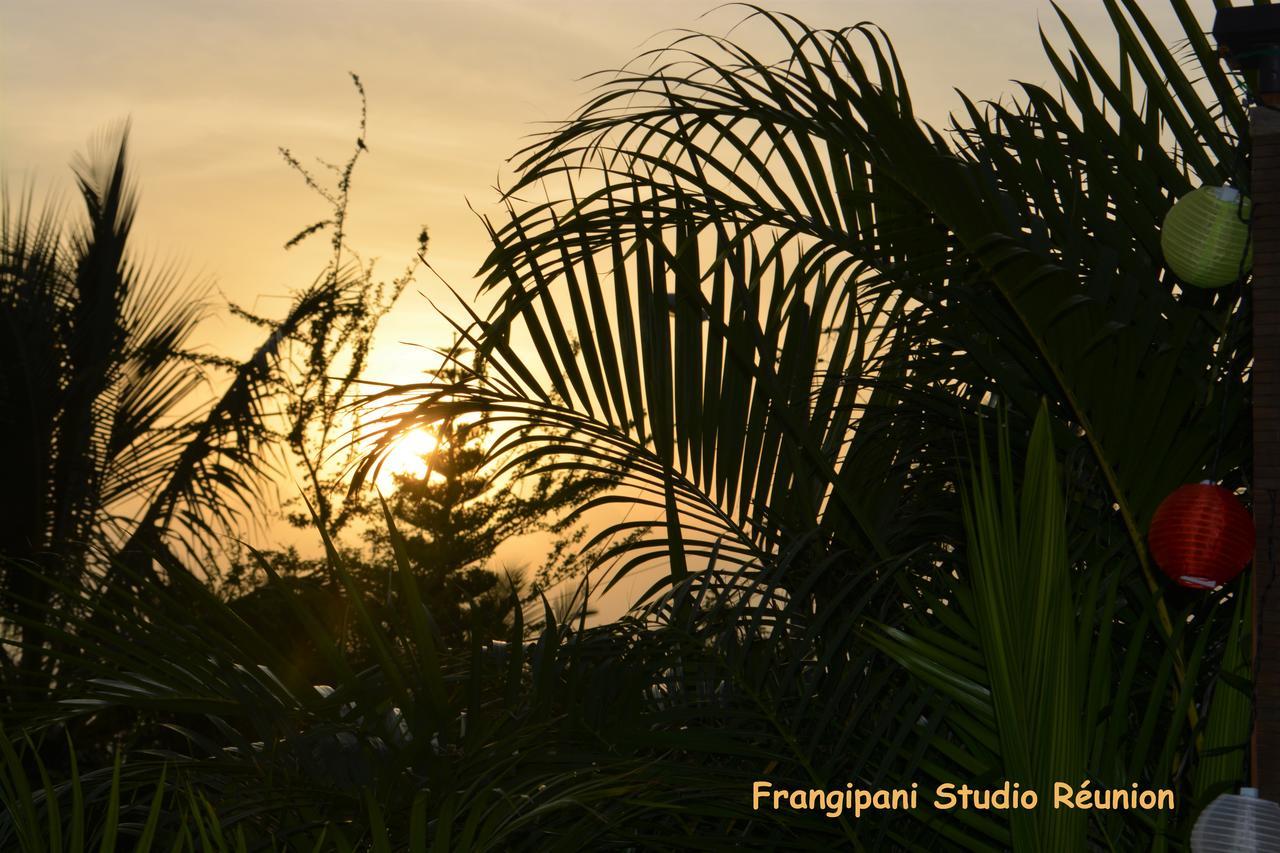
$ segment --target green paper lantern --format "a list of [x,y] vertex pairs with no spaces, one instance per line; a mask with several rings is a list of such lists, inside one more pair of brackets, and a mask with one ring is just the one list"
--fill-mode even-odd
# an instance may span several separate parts
[[1200,187],[1178,200],[1167,214],[1161,233],[1161,245],[1167,265],[1183,283],[1202,288],[1219,288],[1232,283],[1252,266],[1252,249],[1248,239],[1251,202],[1234,187]]

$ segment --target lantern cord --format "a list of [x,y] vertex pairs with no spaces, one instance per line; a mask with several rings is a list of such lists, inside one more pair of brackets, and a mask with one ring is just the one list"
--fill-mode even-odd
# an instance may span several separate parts
[[[1246,265],[1252,244],[1252,215],[1246,217],[1244,211],[1245,193],[1240,189],[1236,203],[1236,217],[1246,228],[1246,235],[1238,266],[1237,276],[1233,284],[1229,312],[1218,344],[1219,374],[1221,388],[1216,441],[1209,471],[1210,479],[1216,483],[1224,438],[1228,393],[1230,357],[1229,345],[1231,332],[1243,294],[1243,282],[1246,275]],[[1237,146],[1237,169],[1242,158],[1242,146]]]

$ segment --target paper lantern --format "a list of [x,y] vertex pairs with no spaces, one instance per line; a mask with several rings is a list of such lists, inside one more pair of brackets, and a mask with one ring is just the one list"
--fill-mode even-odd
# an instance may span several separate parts
[[1162,502],[1153,516],[1148,535],[1151,554],[1159,568],[1177,583],[1191,588],[1212,589],[1230,580],[1240,573],[1253,557],[1255,530],[1252,517],[1231,491],[1207,481],[1179,487]]
[[1166,264],[1182,282],[1201,288],[1218,288],[1232,283],[1252,266],[1252,249],[1248,239],[1251,202],[1234,187],[1200,187],[1178,200],[1167,214],[1161,232],[1161,245]]
[[1280,853],[1280,805],[1271,801],[1260,799],[1256,788],[1242,788],[1239,795],[1225,794],[1218,797],[1205,808],[1197,819],[1191,835],[1191,846],[1193,853],[1233,853],[1237,851],[1259,851],[1263,853]]

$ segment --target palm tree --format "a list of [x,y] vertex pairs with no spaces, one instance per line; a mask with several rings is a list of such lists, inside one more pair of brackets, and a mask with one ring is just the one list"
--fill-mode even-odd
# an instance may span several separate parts
[[[1248,469],[1248,304],[1241,286],[1214,294],[1182,287],[1161,259],[1158,228],[1172,201],[1197,185],[1246,180],[1247,134],[1242,92],[1226,75],[1185,0],[1170,0],[1187,36],[1181,59],[1172,53],[1134,0],[1104,0],[1121,45],[1114,75],[1064,15],[1069,51],[1045,42],[1062,94],[1027,84],[1009,101],[965,104],[945,131],[919,120],[889,40],[870,24],[826,31],[753,7],[751,13],[789,47],[783,62],[766,63],[727,39],[691,34],[611,75],[576,116],[521,152],[508,222],[491,227],[495,247],[482,268],[497,307],[472,322],[469,344],[490,359],[467,384],[424,384],[403,429],[470,411],[506,427],[504,450],[548,465],[570,453],[590,467],[627,459],[623,485],[583,509],[624,502],[634,511],[601,521],[599,541],[617,537],[618,577],[646,561],[668,569],[648,600],[653,617],[680,624],[693,600],[733,601],[731,624],[777,654],[780,620],[799,641],[798,660],[821,661],[807,694],[769,693],[797,781],[835,783],[917,774],[941,778],[1019,773],[1014,757],[988,738],[971,743],[955,696],[892,674],[903,649],[881,658],[883,631],[931,630],[934,669],[990,652],[973,637],[985,616],[958,603],[953,568],[966,548],[957,461],[982,419],[1007,411],[1013,460],[1022,460],[1042,400],[1066,463],[1072,570],[1110,593],[1107,621],[1084,623],[1107,639],[1091,673],[1125,703],[1093,708],[1112,727],[1081,768],[1116,785],[1138,778],[1178,787],[1188,806],[1175,817],[1097,821],[1097,838],[1159,838],[1207,797],[1241,779],[1248,703],[1240,681],[1244,586],[1195,597],[1162,582],[1148,556],[1144,531],[1159,501],[1178,484],[1210,477],[1238,487]],[[970,843],[1010,843],[1005,825],[932,815],[931,832]],[[851,753],[848,731],[895,745],[888,756]],[[965,670],[989,715],[995,671]],[[1235,710],[1203,720],[1210,698]]]
[[[129,242],[138,198],[127,168],[127,127],[103,136],[74,168],[86,215],[81,223],[64,222],[53,206],[35,211],[29,194],[17,201],[6,194],[0,213],[0,292],[5,326],[0,383],[0,438],[16,460],[0,506],[0,600],[11,619],[3,627],[22,651],[16,658],[0,649],[5,675],[16,668],[40,692],[51,676],[44,656],[60,629],[43,606],[86,584],[104,588],[126,581],[120,570],[216,573],[217,537],[261,511],[269,478],[280,470],[280,451],[291,445],[306,462],[314,433],[331,431],[361,369],[377,322],[406,285],[412,269],[388,285],[375,282],[344,241],[350,178],[363,148],[364,120],[362,111],[359,142],[338,175],[337,188],[329,193],[285,151],[286,160],[332,205],[331,215],[290,241],[291,245],[316,232],[331,231],[333,255],[316,282],[296,292],[284,318],[268,320],[232,306],[238,315],[264,328],[265,340],[243,361],[209,356],[191,348],[190,335],[209,310],[203,291],[170,268],[153,268],[135,258]],[[219,390],[211,396],[196,393],[213,385]],[[314,494],[313,502],[327,507],[324,494]]]
[[[767,65],[726,39],[691,35],[609,80],[576,117],[526,152],[508,223],[493,227],[494,249],[484,267],[497,308],[473,319],[463,343],[487,358],[473,373],[415,387],[421,403],[399,427],[478,417],[499,437],[490,454],[537,472],[569,463],[607,489],[583,504],[620,576],[647,561],[667,569],[642,606],[616,624],[580,631],[548,617],[531,643],[518,620],[508,644],[443,654],[400,545],[395,580],[409,605],[381,625],[321,524],[332,572],[348,590],[351,621],[378,665],[357,670],[302,602],[292,599],[335,691],[318,693],[271,642],[185,578],[139,602],[114,589],[108,612],[144,611],[113,634],[77,630],[67,656],[85,667],[60,704],[14,716],[31,733],[51,721],[121,710],[173,721],[161,749],[135,752],[116,779],[93,780],[99,810],[122,801],[141,827],[157,797],[160,755],[228,811],[219,820],[267,845],[439,849],[953,849],[1160,848],[1180,846],[1201,803],[1242,779],[1249,718],[1247,587],[1238,581],[1208,595],[1168,586],[1151,567],[1142,533],[1157,503],[1175,484],[1209,475],[1238,486],[1247,467],[1247,289],[1208,294],[1182,289],[1159,256],[1159,224],[1172,199],[1199,183],[1243,178],[1241,101],[1183,0],[1171,2],[1189,40],[1181,61],[1165,47],[1134,0],[1105,0],[1122,48],[1114,77],[1064,17],[1070,52],[1047,46],[1064,94],[1026,85],[1013,103],[971,103],[946,132],[919,122],[889,41],[871,25],[817,31],[790,17],[752,11],[787,46],[784,62]],[[1051,774],[1086,775],[1099,787],[1171,787],[1178,811],[1011,815],[963,810],[846,814],[751,808],[753,781],[802,790],[1010,780],[1040,786]],[[6,760],[0,840],[56,811],[23,808],[21,760]],[[81,786],[41,782],[43,802],[73,802]],[[517,207],[516,194],[542,183],[553,201]]]
[[[127,244],[135,212],[135,197],[126,172],[126,131],[121,130],[113,152],[104,138],[91,158],[77,163],[76,174],[87,214],[84,223],[68,230],[49,208],[35,214],[28,198],[16,206],[6,195],[1,238],[0,287],[5,307],[5,360],[0,386],[0,432],[19,465],[7,484],[0,542],[6,557],[40,564],[41,574],[5,571],[4,598],[19,615],[52,593],[51,583],[72,581],[87,570],[98,548],[116,546],[129,534],[123,505],[162,486],[190,425],[180,408],[201,383],[197,363],[183,348],[200,315],[198,295],[168,271],[147,269],[129,256]],[[22,626],[23,656],[11,663],[38,675],[43,669],[41,625]]]

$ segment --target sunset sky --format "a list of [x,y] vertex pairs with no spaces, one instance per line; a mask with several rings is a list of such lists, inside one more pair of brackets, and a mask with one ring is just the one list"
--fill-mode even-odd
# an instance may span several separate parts
[[[346,72],[357,71],[369,92],[369,152],[355,178],[351,242],[392,277],[409,257],[422,224],[431,228],[431,262],[461,293],[474,293],[471,277],[486,253],[485,232],[468,207],[496,214],[494,185],[511,175],[504,161],[546,122],[568,117],[590,90],[589,72],[620,66],[645,48],[665,44],[679,27],[724,34],[746,15],[746,9],[668,0],[524,0],[316,2],[247,0],[207,3],[6,0],[0,8],[0,165],[11,185],[28,179],[73,201],[68,163],[93,133],[124,117],[132,119],[132,154],[143,203],[135,232],[146,255],[182,262],[191,275],[209,277],[228,298],[277,314],[289,288],[307,284],[320,269],[323,245],[285,252],[282,243],[326,211],[275,151],[285,145],[303,158],[343,159],[354,141],[358,104]],[[937,124],[958,104],[953,87],[983,99],[1012,91],[1011,77],[1044,84],[1051,75],[1037,36],[1038,21],[1056,39],[1061,33],[1050,3],[1025,0],[807,0],[773,4],[813,25],[836,26],[871,20],[886,28],[901,56],[920,114]],[[433,346],[447,340],[446,327],[413,288],[384,324],[368,375],[384,381],[411,381],[430,363],[400,340]],[[1086,35],[1100,34],[1094,50],[1110,60],[1116,49],[1101,1],[1063,0],[1062,5]],[[257,334],[224,317],[203,326],[200,338],[217,352],[242,356]],[[748,26],[737,37],[763,57],[781,57],[781,45]],[[447,305],[445,289],[424,274],[416,287]],[[1165,3],[1151,0],[1148,13],[1166,29],[1173,19]],[[1197,2],[1207,22],[1213,4]]]

